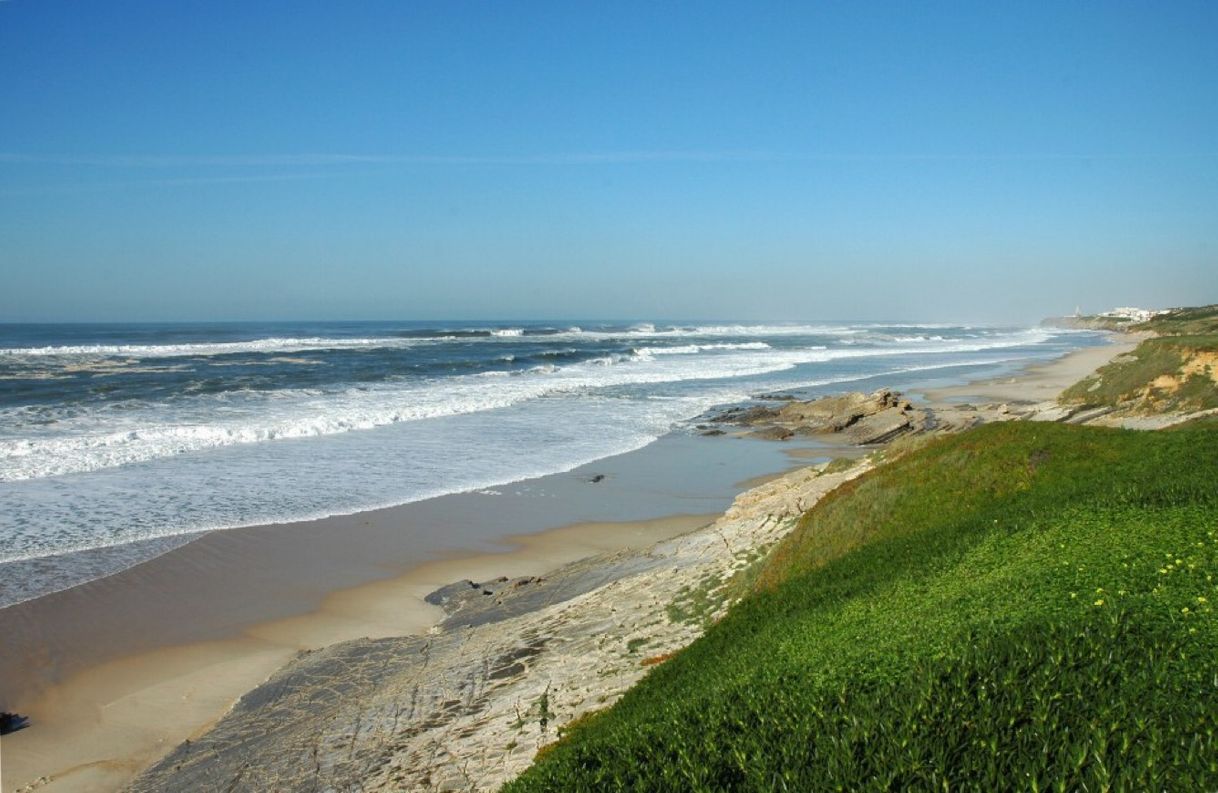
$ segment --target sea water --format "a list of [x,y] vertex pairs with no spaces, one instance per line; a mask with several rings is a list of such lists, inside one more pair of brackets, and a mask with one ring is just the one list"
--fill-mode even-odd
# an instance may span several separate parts
[[0,325],[0,606],[114,572],[209,530],[300,520],[399,504],[555,473],[644,446],[666,433],[685,429],[710,407],[767,392],[797,390],[807,395],[842,391],[863,380],[966,372],[1049,358],[1098,340],[1098,334],[1032,328],[870,323],[574,323],[415,323],[410,322],[68,325]]

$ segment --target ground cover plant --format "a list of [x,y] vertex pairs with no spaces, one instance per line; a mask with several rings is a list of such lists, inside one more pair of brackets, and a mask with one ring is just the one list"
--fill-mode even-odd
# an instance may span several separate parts
[[1030,423],[1006,423],[936,440],[845,485],[812,510],[770,556],[748,595],[701,639],[655,669],[614,707],[581,721],[507,790],[796,790],[961,789],[1096,790],[1215,789],[1218,785],[1218,627],[1211,604],[1218,601],[1218,434],[1208,425],[1156,433]]

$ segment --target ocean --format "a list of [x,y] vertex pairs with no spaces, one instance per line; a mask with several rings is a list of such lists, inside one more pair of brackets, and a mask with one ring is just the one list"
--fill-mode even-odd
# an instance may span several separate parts
[[300,520],[407,503],[451,493],[483,489],[561,471],[645,446],[666,433],[687,431],[708,408],[766,392],[797,391],[808,396],[851,389],[851,383],[878,377],[976,376],[1099,342],[1100,334],[1039,328],[869,323],[623,323],[577,321],[538,323],[416,322],[0,325],[0,607],[111,573],[181,544],[203,531]]

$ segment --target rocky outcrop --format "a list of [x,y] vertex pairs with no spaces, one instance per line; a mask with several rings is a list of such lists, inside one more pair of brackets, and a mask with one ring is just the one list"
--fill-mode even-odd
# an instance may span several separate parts
[[914,406],[897,392],[882,389],[870,394],[858,392],[806,401],[770,394],[766,399],[779,403],[754,405],[730,408],[710,418],[712,423],[737,425],[748,429],[748,435],[764,439],[783,440],[799,435],[811,436],[836,434],[857,445],[869,445],[885,443],[905,433],[925,430],[932,424],[928,411]]
[[15,713],[5,712],[0,712],[0,735],[8,734],[26,728],[29,724],[29,718]]

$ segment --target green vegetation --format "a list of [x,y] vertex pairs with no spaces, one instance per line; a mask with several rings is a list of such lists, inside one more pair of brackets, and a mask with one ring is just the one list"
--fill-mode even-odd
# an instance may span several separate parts
[[1218,304],[1207,306],[1175,309],[1138,325],[1133,329],[1149,331],[1164,335],[1193,335],[1218,333]]
[[667,616],[671,623],[701,624],[706,625],[713,611],[724,601],[721,597],[716,597],[725,582],[713,574],[703,577],[696,587],[683,586],[674,599],[665,609]]
[[1089,406],[1126,406],[1146,412],[1177,411],[1191,411],[1218,407],[1218,333],[1198,335],[1163,336],[1145,340],[1130,354],[1118,357],[1092,375],[1063,392],[1061,398],[1062,403]]
[[1135,325],[1132,319],[1125,317],[1114,317],[1098,315],[1083,315],[1079,316],[1060,318],[1053,321],[1062,323],[1068,327],[1083,329],[1102,330],[1117,332],[1124,332],[1131,331]]
[[1212,414],[1208,414],[1165,428],[1169,431],[1183,431],[1201,429],[1218,429],[1218,415]]
[[1218,434],[1206,427],[1151,433],[1031,423],[1004,423],[934,440],[831,493],[766,560],[753,590],[696,643],[656,668],[615,706],[580,721],[509,790],[833,790],[926,789],[1132,790],[1218,789],[1218,624],[1210,602],[1218,602]]
[[820,472],[821,475],[828,475],[840,473],[850,470],[859,462],[858,458],[839,457],[835,457],[828,462]]

